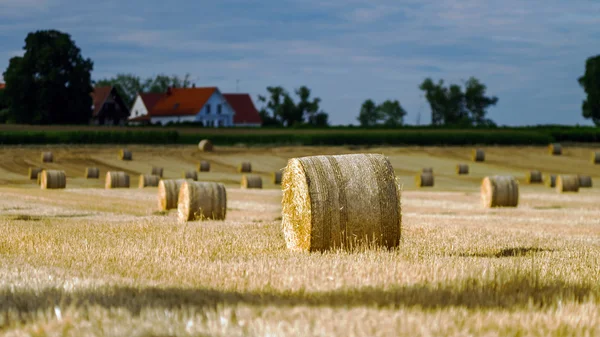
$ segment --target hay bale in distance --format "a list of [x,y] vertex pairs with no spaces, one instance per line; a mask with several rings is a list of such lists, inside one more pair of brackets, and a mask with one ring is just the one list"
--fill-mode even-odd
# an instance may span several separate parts
[[422,171],[422,173],[429,173],[433,174],[433,168],[429,167],[425,168],[423,168]]
[[591,160],[593,164],[600,164],[600,151],[596,151],[591,153]]
[[162,167],[155,167],[153,166],[151,171],[151,175],[158,176],[160,178],[164,177],[163,176],[163,171],[164,171]]
[[511,176],[488,176],[483,179],[481,186],[481,198],[483,206],[487,208],[498,207],[517,207],[519,200],[519,185],[517,180]]
[[46,151],[48,152],[42,152],[41,157],[41,161],[44,163],[52,163],[53,161],[53,156],[52,152]]
[[110,171],[106,173],[105,184],[105,189],[122,188],[130,188],[130,179],[129,175],[124,172]]
[[466,164],[458,164],[456,167],[456,171],[458,175],[465,175],[469,173],[469,166]]
[[33,167],[29,167],[28,172],[28,176],[30,180],[36,180],[38,179],[38,175],[44,170],[41,168]]
[[156,175],[140,175],[139,178],[138,188],[153,187],[157,187],[160,180],[160,177]]
[[578,192],[579,190],[579,179],[577,175],[559,175],[556,179],[556,190],[558,193],[571,192]]
[[545,184],[546,186],[551,188],[555,188],[556,184],[556,175],[547,175],[545,179]]
[[528,172],[526,176],[526,182],[529,184],[541,184],[543,181],[543,176],[541,172],[537,170],[533,170],[533,171]]
[[119,152],[119,159],[126,161],[131,161],[132,159],[132,152],[129,150],[125,149],[121,149]]
[[260,176],[256,175],[243,175],[242,178],[241,183],[241,187],[247,189],[262,189],[262,179]]
[[551,144],[550,143],[548,148],[551,155],[561,155],[562,153],[562,148],[561,144],[555,143]]
[[291,250],[304,251],[321,251],[336,248],[350,249],[364,244],[382,246],[390,248],[399,246],[401,234],[401,216],[400,193],[392,166],[385,156],[377,154],[350,154],[330,156],[316,156],[290,159],[284,172],[282,183],[282,225],[287,247]]
[[98,168],[94,167],[88,167],[85,169],[85,173],[84,177],[87,179],[99,179],[99,177],[100,173]]
[[592,185],[592,180],[591,176],[578,175],[579,187],[582,188],[591,188],[593,184]]
[[40,185],[41,189],[62,189],[66,188],[66,175],[64,171],[54,170],[43,170],[40,175]]
[[213,145],[211,141],[207,139],[204,139],[200,141],[198,146],[200,151],[207,152],[212,152],[214,149]]
[[238,167],[238,172],[243,173],[251,173],[252,171],[252,167],[250,162],[242,162]]
[[161,179],[158,184],[158,207],[160,211],[165,211],[177,208],[179,192],[182,185],[186,180],[185,179],[167,180]]
[[434,177],[432,173],[418,173],[415,178],[415,182],[417,187],[433,187],[434,185]]
[[226,216],[227,204],[226,190],[223,184],[212,182],[194,182],[186,181],[181,185],[178,197],[178,217],[179,221],[184,222],[198,220],[224,220]]
[[477,162],[481,162],[485,161],[485,152],[481,149],[474,149],[472,152],[472,161]]
[[210,170],[210,162],[205,160],[203,160],[198,163],[198,171],[201,172],[209,172]]
[[273,184],[278,185],[280,185],[282,181],[282,176],[283,172],[281,171],[275,171],[274,173],[273,171],[272,178]]
[[183,178],[185,179],[189,179],[195,181],[199,180],[198,179],[197,172],[193,170],[188,170],[183,172]]

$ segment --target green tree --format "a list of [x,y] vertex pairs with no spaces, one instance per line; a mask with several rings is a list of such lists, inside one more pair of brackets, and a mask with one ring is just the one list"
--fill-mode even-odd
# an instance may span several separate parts
[[9,107],[9,119],[18,123],[47,124],[83,124],[90,123],[92,100],[90,95],[92,91],[91,72],[93,68],[93,61],[82,57],[81,52],[69,35],[55,30],[44,30],[28,34],[25,40],[24,55],[20,57],[14,57],[10,59],[8,68],[3,74],[6,84],[5,92]]
[[378,124],[382,117],[382,115],[378,107],[373,100],[369,99],[362,103],[361,109],[359,115],[357,119],[360,123],[361,126],[365,127],[374,126]]
[[294,91],[299,100],[297,104],[287,91],[281,86],[275,87],[267,87],[268,96],[258,95],[259,101],[263,103],[263,107],[259,111],[264,125],[291,126],[305,124],[316,126],[324,126],[328,125],[328,114],[320,109],[321,98],[311,98],[311,91],[307,86],[302,86]]
[[387,100],[380,104],[377,109],[379,110],[380,115],[384,120],[383,124],[389,127],[394,127],[403,125],[406,112],[397,100],[391,101],[392,100]]
[[584,75],[579,78],[578,81],[580,85],[584,90],[587,96],[582,105],[582,114],[584,118],[592,120],[596,126],[600,126],[600,55],[589,57],[586,61]]

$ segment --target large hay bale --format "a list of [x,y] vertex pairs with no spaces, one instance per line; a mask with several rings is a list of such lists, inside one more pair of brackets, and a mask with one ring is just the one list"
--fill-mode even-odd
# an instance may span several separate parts
[[385,156],[376,154],[350,154],[331,156],[316,156],[290,159],[284,171],[282,185],[283,194],[282,203],[282,225],[287,247],[292,250],[309,251],[321,251],[336,248],[350,249],[359,245],[367,244],[393,248],[399,245],[401,233],[401,216],[400,191],[396,181],[393,167]]
[[553,155],[561,155],[562,153],[562,148],[561,144],[555,143],[551,144],[549,144],[548,149],[550,154]]
[[109,171],[106,175],[105,182],[105,189],[120,188],[130,188],[130,179],[129,175],[124,172]]
[[429,173],[433,174],[433,168],[429,167],[425,168],[423,168],[422,171],[422,173]]
[[41,168],[33,167],[29,167],[28,172],[28,176],[30,180],[36,180],[38,179],[38,175],[44,170]]
[[543,181],[543,176],[541,172],[537,170],[535,170],[528,172],[526,175],[526,182],[529,184],[541,184]]
[[247,189],[262,189],[262,179],[260,176],[256,175],[243,175],[242,178],[241,183],[241,187]]
[[252,167],[250,162],[242,162],[238,167],[238,172],[243,173],[251,173],[252,171]]
[[592,185],[592,180],[591,176],[578,175],[579,187],[582,188],[591,188],[593,184]]
[[545,179],[545,184],[546,186],[551,188],[555,188],[556,184],[556,175],[547,175]]
[[434,185],[434,177],[432,173],[418,173],[415,178],[415,182],[417,187],[433,187]]
[[481,186],[481,198],[483,206],[487,208],[498,207],[517,207],[519,200],[519,185],[517,180],[511,176],[488,176],[483,179]]
[[591,155],[591,160],[593,164],[600,164],[600,151],[596,151],[598,152],[592,152]]
[[40,175],[40,183],[41,189],[62,189],[66,188],[66,175],[64,171],[54,170],[43,170]]
[[213,145],[211,141],[207,139],[204,139],[200,141],[198,146],[200,151],[207,152],[212,152],[214,149]]
[[273,184],[280,185],[282,181],[282,177],[283,173],[282,171],[275,171],[274,173],[273,171],[272,178]]
[[210,170],[210,162],[205,160],[203,160],[198,163],[198,171],[201,172],[209,172]]
[[198,179],[197,172],[193,170],[188,170],[183,172],[183,178],[185,179],[189,179],[195,181],[199,180]]
[[181,186],[178,198],[178,217],[181,222],[210,219],[211,220],[224,220],[226,216],[227,204],[226,190],[223,184],[212,182],[192,182],[186,181]]
[[181,185],[186,181],[185,179],[169,180],[163,180],[165,179],[159,181],[158,186],[158,206],[159,210],[164,211],[177,208],[178,198]]
[[484,150],[480,149],[474,149],[472,152],[472,160],[475,162],[481,162],[485,161],[485,154]]
[[85,172],[84,177],[87,179],[99,179],[100,172],[98,167],[87,167],[85,170]]
[[155,167],[153,166],[151,171],[151,175],[155,176],[159,176],[157,177],[162,178],[163,176],[163,172],[165,170],[161,167]]
[[119,159],[126,161],[131,161],[132,159],[132,152],[129,150],[125,149],[121,149],[119,152]]
[[157,187],[160,180],[160,177],[156,175],[140,175],[139,178],[138,188],[153,187]]
[[458,164],[456,167],[456,171],[458,175],[465,175],[469,173],[469,166],[466,164]]
[[571,192],[578,192],[579,190],[579,179],[577,175],[559,175],[556,179],[556,190],[558,193]]
[[41,161],[44,163],[49,163],[53,162],[53,156],[52,152],[46,151],[48,152],[42,152],[41,155]]

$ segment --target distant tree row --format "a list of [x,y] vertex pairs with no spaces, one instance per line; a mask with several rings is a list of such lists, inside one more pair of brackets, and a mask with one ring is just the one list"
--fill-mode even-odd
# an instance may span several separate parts
[[311,90],[304,85],[294,91],[298,99],[296,103],[291,95],[281,86],[267,87],[268,95],[266,96],[259,95],[258,100],[263,103],[263,107],[259,111],[264,126],[294,126],[301,125],[324,126],[328,125],[328,114],[320,109],[321,98],[311,98]]

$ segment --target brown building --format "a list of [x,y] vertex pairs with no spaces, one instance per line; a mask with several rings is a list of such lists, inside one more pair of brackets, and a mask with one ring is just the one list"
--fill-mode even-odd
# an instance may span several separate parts
[[130,113],[129,109],[125,104],[123,100],[118,93],[115,87],[109,86],[105,87],[96,87],[92,93],[93,104],[92,108],[93,112],[90,124],[97,125],[124,125],[129,117]]

